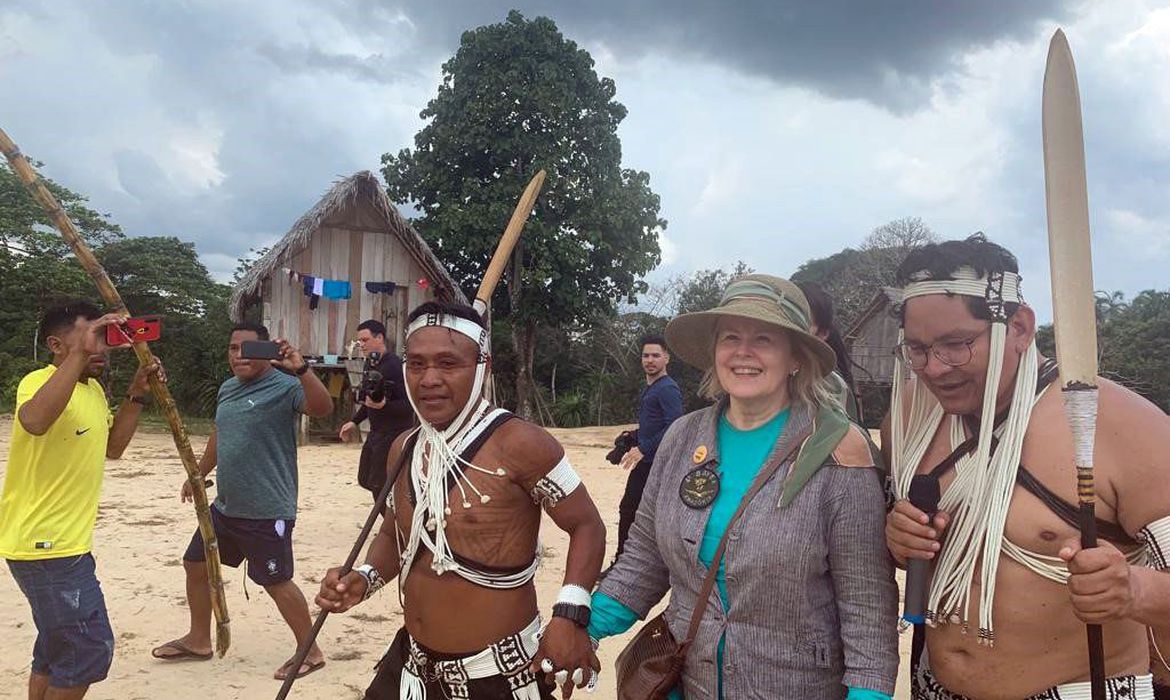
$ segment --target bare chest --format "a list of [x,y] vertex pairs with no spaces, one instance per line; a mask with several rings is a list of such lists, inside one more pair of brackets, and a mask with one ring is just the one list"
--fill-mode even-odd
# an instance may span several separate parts
[[[541,512],[522,485],[513,480],[513,474],[491,450],[483,449],[470,460],[475,468],[462,465],[460,471],[444,470],[443,481],[430,479],[432,466],[424,459],[421,469],[412,467],[397,480],[393,492],[394,512],[399,531],[409,539],[414,527],[421,527],[433,534],[441,524],[446,539],[457,554],[488,565],[530,561],[535,548]],[[421,520],[415,514],[422,507]]]
[[[1066,424],[1058,392],[1049,392],[1036,406],[1025,435],[1020,461],[1021,471],[1025,471],[1053,498],[1075,507],[1077,503],[1075,470],[1071,434]],[[1012,492],[1004,531],[1006,538],[1015,544],[1038,554],[1055,556],[1065,542],[1078,536],[1078,529],[1057,513],[1057,508],[1020,484],[1025,477],[1020,476]],[[1110,478],[1117,466],[1103,458],[1095,463],[1098,519],[1115,522],[1117,518],[1116,500]],[[949,419],[944,420],[918,468],[917,473],[929,473],[953,452]],[[959,467],[951,467],[939,476],[942,491],[945,495],[955,482]]]

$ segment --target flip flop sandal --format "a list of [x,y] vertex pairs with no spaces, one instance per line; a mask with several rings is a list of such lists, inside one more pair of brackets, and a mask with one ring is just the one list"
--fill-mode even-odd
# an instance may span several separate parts
[[[200,661],[205,661],[213,658],[215,652],[200,653],[193,651],[180,640],[177,639],[159,646],[152,650],[151,654],[153,658],[166,661],[177,661],[181,660]],[[177,654],[160,654],[159,652],[167,649],[171,649],[178,652]]]
[[[301,665],[307,667],[306,670],[296,674],[295,678],[300,679],[321,669],[326,664],[325,660],[314,662],[304,661]],[[282,681],[287,678],[287,671],[296,660],[290,660],[280,667],[276,674],[274,674],[274,679]],[[281,671],[285,671],[285,676],[279,675]]]

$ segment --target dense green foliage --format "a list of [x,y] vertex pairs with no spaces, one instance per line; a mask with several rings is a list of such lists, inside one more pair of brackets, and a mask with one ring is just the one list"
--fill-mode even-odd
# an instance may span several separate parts
[[552,20],[541,17],[529,21],[513,10],[505,22],[466,31],[456,55],[443,65],[443,78],[437,94],[420,116],[428,122],[415,138],[415,149],[383,155],[383,172],[392,200],[415,205],[420,213],[414,224],[467,292],[474,292],[514,206],[529,179],[542,168],[548,177],[513,261],[513,268],[492,304],[496,320],[508,320],[516,359],[510,374],[502,367],[497,383],[512,383],[519,413],[533,413],[531,383],[538,329],[567,330],[613,312],[617,303],[646,289],[640,278],[660,262],[657,234],[667,223],[659,217],[659,198],[650,189],[648,173],[622,167],[617,129],[627,110],[613,99],[617,91],[612,79],[597,77],[591,56],[561,34]]
[[[182,412],[195,415],[211,415],[217,386],[227,375],[225,340],[229,326],[226,310],[228,287],[214,282],[198,259],[194,245],[169,237],[125,238],[109,217],[87,208],[85,198],[49,181],[49,185],[96,254],[133,314],[157,314],[163,316],[163,339],[151,346],[167,365],[171,390]],[[48,362],[47,350],[35,346],[37,319],[44,308],[63,298],[87,298],[101,304],[95,288],[40,208],[6,165],[0,165],[0,296],[9,302],[0,307],[0,407],[11,408],[17,383],[24,374]],[[107,379],[107,389],[122,391],[137,364],[130,352],[115,351]]]

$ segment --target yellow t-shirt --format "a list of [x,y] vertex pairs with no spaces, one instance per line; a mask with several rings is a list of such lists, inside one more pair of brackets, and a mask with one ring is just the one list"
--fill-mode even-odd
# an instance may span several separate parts
[[[93,378],[76,384],[67,407],[44,435],[36,436],[26,431],[18,418],[13,421],[13,429],[3,493],[0,497],[0,557],[16,560],[37,560],[79,555],[90,551],[104,469],[111,419],[108,403],[102,386]],[[46,383],[57,369],[51,365],[25,375],[18,386],[16,403],[17,411]]]

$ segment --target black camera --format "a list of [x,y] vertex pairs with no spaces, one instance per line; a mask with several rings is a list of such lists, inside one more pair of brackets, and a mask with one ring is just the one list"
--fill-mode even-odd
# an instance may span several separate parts
[[360,383],[357,390],[357,399],[360,404],[368,398],[372,403],[380,403],[385,399],[392,382],[384,376],[378,368],[383,354],[376,352],[371,352],[365,359]]
[[636,429],[631,431],[624,431],[617,436],[614,441],[614,447],[606,456],[606,460],[612,464],[616,465],[620,464],[622,458],[629,450],[638,445],[638,432]]

